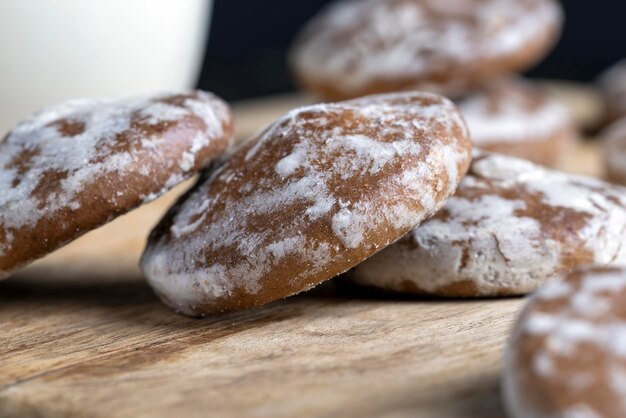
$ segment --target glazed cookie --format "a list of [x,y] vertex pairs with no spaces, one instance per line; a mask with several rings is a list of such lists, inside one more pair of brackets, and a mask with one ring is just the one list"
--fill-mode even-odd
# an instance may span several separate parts
[[538,291],[528,303],[516,324],[506,351],[503,381],[505,402],[511,418],[623,418],[626,414],[626,305],[626,271],[621,269],[610,269],[594,267],[574,272],[563,280],[550,282]]
[[609,180],[618,183],[626,184],[626,117],[625,117],[613,123],[601,133],[604,158],[607,174]]
[[264,304],[308,289],[347,270],[404,235],[414,226],[438,210],[457,186],[469,166],[471,142],[460,114],[451,102],[439,96],[419,92],[368,97],[341,103],[315,105],[294,110],[276,121],[256,138],[245,143],[227,162],[201,182],[171,210],[153,232],[141,263],[145,276],[164,302],[179,312],[199,316]]
[[395,291],[451,297],[518,295],[530,292],[558,273],[589,264],[614,265],[626,263],[626,211],[626,189],[588,178],[548,170],[527,161],[501,155],[480,153],[476,155],[468,173],[455,194],[435,216],[413,230],[401,240],[356,267],[350,274],[351,279],[360,284]]
[[473,94],[458,103],[469,128],[474,145],[484,150],[525,158],[543,165],[552,166],[558,161],[574,137],[574,126],[567,109],[558,102],[551,98],[541,89],[521,79],[507,78],[490,83],[481,91]]
[[19,268],[143,203],[154,199],[195,172],[206,166],[232,144],[233,128],[230,112],[226,104],[213,95],[198,91],[184,94],[165,94],[148,97],[98,100],[74,100],[45,109],[16,126],[0,144],[0,277],[5,277]]
[[599,82],[599,86],[605,100],[606,106],[606,121],[610,122],[622,117],[626,117],[626,59],[616,64],[601,75]]
[[553,45],[560,31],[562,15],[558,2],[551,0],[340,0],[330,5],[309,23],[294,44],[290,59],[295,76],[305,88],[329,100],[345,99],[375,93],[415,89],[455,96],[481,85],[496,76],[526,69],[543,57]]

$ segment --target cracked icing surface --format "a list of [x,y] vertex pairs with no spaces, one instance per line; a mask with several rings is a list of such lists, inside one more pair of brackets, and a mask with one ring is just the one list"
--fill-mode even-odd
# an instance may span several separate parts
[[456,193],[434,217],[426,221],[401,240],[356,267],[351,274],[352,279],[361,284],[395,290],[449,296],[488,296],[529,293],[558,273],[586,264],[615,265],[626,264],[626,189],[594,179],[549,170],[524,160],[479,152]]
[[603,153],[608,175],[611,180],[619,183],[626,184],[626,117],[625,117],[614,122],[602,132],[603,146]]
[[144,202],[157,197],[209,163],[218,154],[230,146],[232,139],[231,116],[226,104],[210,93],[198,92],[112,99],[74,100],[46,108],[16,126],[0,144],[0,276],[6,275],[16,268],[46,253]]
[[481,92],[474,94],[459,102],[459,107],[468,125],[474,144],[478,147],[484,147],[494,143],[525,142],[539,142],[547,140],[559,133],[569,129],[571,125],[571,118],[566,108],[558,102],[551,98],[539,88],[521,79],[509,78],[491,83]]
[[516,324],[505,357],[505,398],[512,417],[585,417],[616,418],[626,416],[626,309],[623,302],[626,297],[626,271],[622,269],[592,267],[574,272],[562,280],[550,282],[540,289],[528,303]]
[[354,97],[372,90],[372,86],[389,84],[389,91],[400,87],[445,92],[462,89],[468,78],[492,77],[497,68],[501,74],[522,67],[533,61],[551,45],[561,19],[561,13],[557,4],[550,0],[342,0],[331,4],[309,23],[296,43],[292,56],[292,63],[302,81],[311,86],[329,84],[343,97]]
[[253,140],[247,142],[224,164],[174,208],[154,231],[142,260],[142,268],[150,283],[169,305],[184,313],[198,315],[262,304],[309,288],[346,270],[400,237],[439,208],[456,187],[469,163],[471,144],[463,121],[454,104],[440,96],[418,93],[405,93],[370,97],[341,103],[315,105],[294,110],[279,119]]

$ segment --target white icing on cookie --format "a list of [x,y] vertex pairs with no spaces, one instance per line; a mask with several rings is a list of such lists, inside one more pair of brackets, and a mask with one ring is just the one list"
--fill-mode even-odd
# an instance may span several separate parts
[[[333,82],[336,88],[353,97],[372,83],[389,80],[423,78],[437,72],[456,71],[479,61],[514,55],[546,34],[547,29],[558,25],[562,16],[558,7],[553,1],[515,0],[420,0],[345,0],[332,3],[306,27],[293,53],[292,60],[297,70],[304,78],[321,82]],[[434,79],[432,88],[436,89]]]
[[[528,293],[561,271],[584,264],[615,265],[626,264],[626,189],[610,185],[599,180],[552,171],[524,160],[493,154],[479,154],[455,194],[450,198],[441,212],[415,229],[403,239],[356,267],[351,274],[356,283],[402,291],[410,287],[426,293],[469,296]],[[455,286],[470,287],[469,291],[449,290]]]
[[[253,142],[249,142],[192,193],[174,213],[167,230],[154,236],[143,258],[142,267],[152,286],[180,311],[191,313],[197,304],[213,304],[237,291],[256,295],[264,285],[263,280],[275,279],[271,272],[297,260],[305,267],[288,279],[294,281],[328,272],[333,276],[333,260],[344,258],[353,251],[375,252],[377,247],[389,244],[372,238],[384,231],[390,234],[409,229],[442,204],[442,198],[453,192],[469,155],[466,127],[454,105],[441,97],[429,94],[408,93],[373,97],[333,104],[320,104],[294,110],[276,121]],[[356,182],[364,187],[349,187]]]
[[[152,96],[108,99],[74,100],[46,108],[16,126],[0,144],[0,258],[10,252],[15,235],[34,228],[43,220],[51,221],[66,211],[78,211],[82,208],[79,197],[91,189],[99,178],[109,176],[111,195],[105,198],[112,203],[129,190],[113,190],[117,181],[128,177],[141,176],[154,182],[155,172],[168,170],[172,174],[160,190],[154,190],[141,197],[145,202],[154,199],[190,175],[196,165],[196,155],[220,140],[227,144],[232,140],[223,129],[230,122],[230,114],[226,104],[211,94],[202,92],[191,92],[182,94],[164,94]],[[198,127],[190,147],[175,162],[167,159],[177,155],[182,142],[167,130],[171,127],[195,122]],[[70,221],[67,228],[80,228]],[[158,160],[160,167],[156,168],[154,160]],[[140,164],[143,158],[147,164]]]

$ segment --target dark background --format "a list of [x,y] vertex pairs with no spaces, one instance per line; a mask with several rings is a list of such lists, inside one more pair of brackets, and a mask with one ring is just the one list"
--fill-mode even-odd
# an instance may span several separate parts
[[[294,89],[286,63],[286,51],[297,30],[329,0],[215,0],[210,38],[199,83],[200,88],[214,92],[228,100],[234,100],[289,91]],[[590,81],[601,71],[613,63],[626,56],[626,0],[563,0],[566,20],[563,36],[553,53],[536,68],[529,72],[531,76],[583,81]]]

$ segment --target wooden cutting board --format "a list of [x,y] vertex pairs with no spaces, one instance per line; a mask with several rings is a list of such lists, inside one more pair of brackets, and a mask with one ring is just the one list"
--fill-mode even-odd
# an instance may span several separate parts
[[[182,317],[163,307],[143,280],[136,265],[148,232],[170,203],[185,189],[185,184],[164,197],[89,234],[0,285],[0,417],[170,417],[175,416],[266,417],[503,417],[499,394],[499,376],[502,347],[515,316],[523,303],[522,299],[450,301],[374,296],[330,282],[308,293],[256,309],[199,320]],[[247,136],[306,98],[290,96],[245,103],[235,107],[241,137]],[[563,170],[601,176],[597,144],[579,142],[564,159]],[[592,118],[597,106],[586,88],[549,85],[571,107],[581,122]]]

